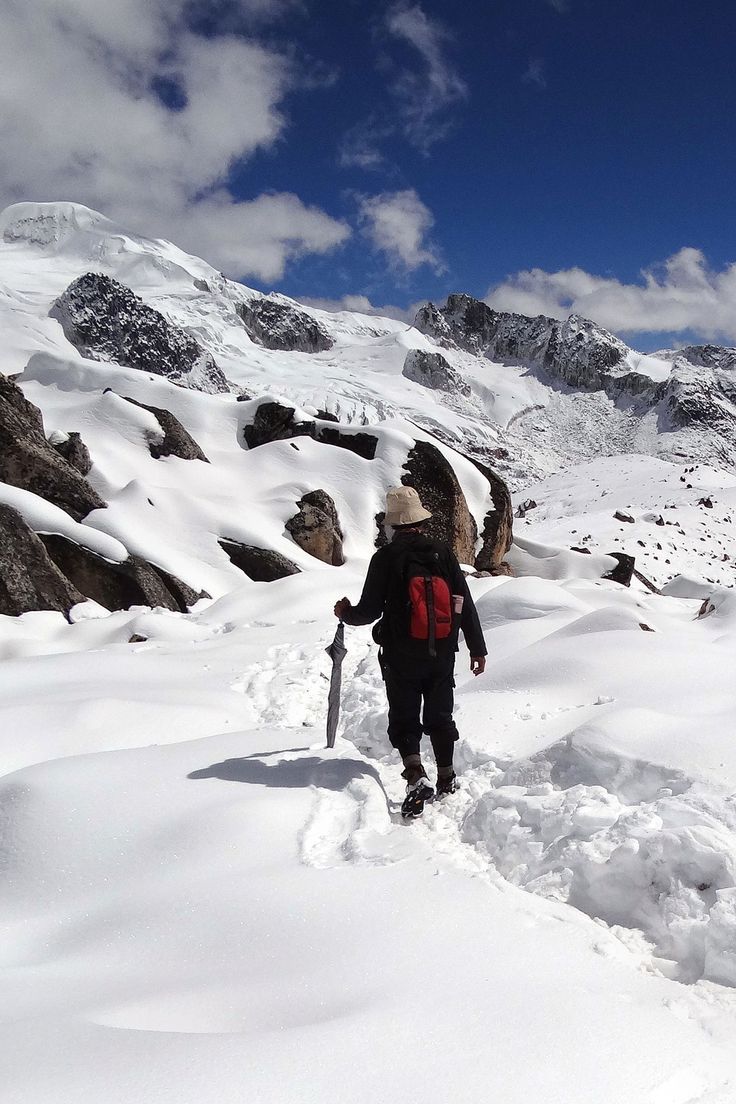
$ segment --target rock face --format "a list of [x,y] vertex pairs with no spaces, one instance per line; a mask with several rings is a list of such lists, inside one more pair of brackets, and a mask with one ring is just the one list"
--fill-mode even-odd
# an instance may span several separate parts
[[210,355],[203,350],[196,340],[179,327],[167,321],[161,313],[148,306],[126,286],[106,276],[96,273],[87,273],[74,281],[56,301],[50,313],[61,323],[65,335],[87,358],[110,361],[166,378],[180,385],[209,393],[220,393],[229,391],[227,380]]
[[53,439],[53,435],[49,438],[49,442],[58,454],[64,459],[83,476],[87,475],[92,467],[92,460],[90,454],[79,433],[74,431],[57,439]]
[[439,450],[429,442],[417,441],[408,456],[401,482],[416,489],[424,506],[434,516],[426,523],[425,531],[429,537],[449,544],[461,564],[474,564],[477,535],[477,526],[469,510],[463,491],[451,466]]
[[237,311],[251,340],[267,349],[313,353],[329,350],[334,343],[328,334],[314,318],[289,303],[270,297],[253,299],[238,306]]
[[259,582],[268,582],[277,580],[300,572],[299,568],[288,558],[275,551],[226,540],[219,540],[220,546],[227,554],[232,563],[247,575],[251,580]]
[[444,309],[430,304],[420,309],[414,321],[414,327],[445,344],[450,340],[459,347],[497,362],[511,361],[542,370],[574,387],[590,390],[603,390],[614,396],[627,392],[634,395],[653,390],[652,380],[629,369],[626,362],[628,347],[612,334],[589,320],[572,314],[565,322],[543,316],[534,318],[510,312],[496,312],[485,303],[465,294],[451,294]]
[[342,546],[343,535],[339,525],[337,512],[333,499],[322,489],[306,493],[298,502],[299,512],[286,522],[286,529],[301,548],[318,559],[333,566],[341,566],[344,562]]
[[209,463],[207,458],[199,446],[180,422],[171,412],[162,408],[146,405],[127,396],[121,396],[128,402],[153,414],[160,426],[164,436],[162,441],[150,441],[148,446],[152,457],[156,459],[172,455],[187,460],[198,460]]
[[[732,443],[736,440],[736,379],[732,368],[709,365],[695,365],[677,356],[670,377],[661,389],[663,402],[670,420],[676,427],[702,426],[715,431]],[[723,353],[732,353],[724,348]]]
[[122,563],[111,562],[59,535],[49,534],[40,537],[50,559],[81,594],[110,610],[128,609],[132,606],[150,606],[185,612],[200,596],[185,584],[136,556],[131,556]]
[[491,574],[512,574],[510,566],[504,563],[504,556],[511,547],[513,536],[513,512],[511,494],[505,481],[487,465],[473,459],[474,464],[488,480],[494,508],[486,513],[481,534],[481,548],[474,562],[477,570],[487,571]]
[[78,522],[92,510],[107,506],[76,468],[60,455],[45,437],[41,412],[28,401],[14,381],[0,374],[0,481],[32,492],[63,509]]
[[371,434],[363,432],[347,433],[333,427],[320,425],[318,421],[312,420],[301,422],[295,421],[295,409],[273,401],[265,401],[258,406],[252,423],[244,427],[243,434],[249,449],[274,441],[283,440],[306,436],[323,443],[330,444],[345,448],[367,459],[374,459],[378,439]]
[[67,613],[72,606],[84,600],[83,596],[54,564],[40,539],[28,526],[20,514],[9,506],[0,504],[0,614],[15,616],[31,611],[50,610]]
[[440,353],[432,353],[421,350],[415,349],[407,353],[401,375],[431,389],[445,392],[462,394],[467,397],[471,394],[471,387]]

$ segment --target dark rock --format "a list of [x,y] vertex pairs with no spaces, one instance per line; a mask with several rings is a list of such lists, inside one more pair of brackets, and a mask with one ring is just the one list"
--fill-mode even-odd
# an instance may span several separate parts
[[298,502],[299,513],[287,521],[285,527],[299,547],[323,562],[335,566],[341,566],[344,562],[342,547],[343,535],[339,525],[337,510],[331,497],[323,490],[315,490],[304,495]]
[[538,507],[538,505],[534,499],[528,499],[518,505],[518,506],[514,516],[518,518],[524,518],[529,511]]
[[658,526],[663,526],[666,524],[662,516],[660,515],[657,519],[655,523]]
[[401,482],[416,489],[425,508],[432,514],[432,518],[426,523],[425,530],[429,537],[444,542],[452,548],[460,563],[475,564],[475,546],[477,538],[477,526],[469,510],[464,494],[453,469],[440,451],[429,442],[417,441],[408,455]]
[[164,377],[175,383],[208,393],[220,393],[229,391],[227,380],[210,355],[183,329],[167,321],[161,313],[147,305],[126,286],[106,276],[96,273],[88,273],[74,281],[56,301],[49,314],[60,322],[68,340],[89,359],[104,360]]
[[573,315],[563,322],[544,316],[532,317],[509,312],[496,312],[485,303],[465,294],[449,295],[445,308],[439,309],[430,303],[418,312],[413,326],[443,344],[452,343],[477,355],[482,355],[495,362],[522,364],[541,370],[575,387],[591,390],[604,390],[614,398],[625,392],[635,396],[654,392],[654,382],[648,377],[629,370],[626,364],[627,346],[612,334],[589,320]]
[[590,548],[586,546],[571,546],[571,550],[581,554],[588,554],[588,555],[592,554]]
[[226,553],[232,563],[254,581],[263,582],[274,581],[300,572],[299,568],[288,558],[273,550],[244,545],[240,543],[226,540],[219,540],[220,546]]
[[471,394],[471,387],[440,353],[434,353],[413,349],[407,353],[402,371],[403,376],[430,389],[467,396]]
[[128,402],[153,414],[160,426],[164,436],[162,441],[151,440],[148,445],[151,456],[156,459],[172,455],[188,460],[199,460],[209,463],[207,458],[199,446],[175,416],[168,410],[144,404],[127,396],[121,396]]
[[329,350],[335,344],[322,326],[311,316],[291,304],[265,296],[238,305],[237,311],[251,340],[271,350],[296,351],[311,353]]
[[129,638],[128,643],[140,643],[145,642],[149,639],[144,636],[137,633],[133,633]]
[[40,412],[34,405],[27,401],[15,382],[0,373],[0,481],[32,492],[63,509],[76,520],[80,520],[92,510],[107,506],[76,468],[65,460],[46,439]]
[[613,516],[617,520],[628,523],[634,523],[635,519],[630,515],[621,511],[616,511]]
[[257,407],[252,423],[244,427],[243,432],[246,443],[249,449],[278,440],[287,440],[295,437],[306,436],[323,443],[347,449],[366,459],[374,459],[378,441],[374,435],[360,431],[352,433],[322,425],[314,420],[299,422],[295,420],[295,409],[273,401],[265,401]]
[[628,554],[617,552],[607,553],[618,561],[617,566],[602,576],[605,579],[616,582],[628,587],[631,581],[635,566],[635,558]]
[[135,606],[159,607],[185,613],[189,604],[193,605],[198,596],[185,584],[136,556],[131,556],[122,563],[112,562],[62,536],[55,534],[45,534],[40,537],[52,561],[83,595],[111,611],[125,609]]
[[29,527],[19,512],[8,506],[0,504],[0,614],[16,616],[33,611],[50,610],[68,614],[71,607],[84,600],[84,595],[80,593],[51,560],[41,540]]
[[92,467],[92,460],[88,449],[82,440],[80,433],[72,431],[63,439],[50,441],[55,451],[83,476],[87,475]]
[[339,421],[338,417],[334,414],[325,410],[319,410],[317,414],[317,418],[322,421],[327,421],[335,423],[338,423]]
[[660,594],[660,589],[642,573],[638,569],[634,569],[633,576],[645,586],[653,593]]
[[509,563],[505,561],[501,561],[500,563],[496,564],[488,574],[492,576],[503,576],[514,577],[514,573],[513,569]]
[[211,288],[207,280],[202,279],[198,278],[194,278],[193,283],[194,287],[198,290],[206,292],[210,292]]
[[698,505],[702,505],[706,508],[711,509],[713,508],[713,502],[711,496],[706,496],[698,500]]
[[492,468],[471,457],[467,457],[488,480],[493,508],[486,513],[481,534],[481,548],[474,562],[476,569],[491,571],[502,562],[506,553],[511,547],[513,536],[513,516],[511,496],[507,484]]
[[654,632],[655,630],[650,626],[646,623],[640,621],[639,626],[643,631]]

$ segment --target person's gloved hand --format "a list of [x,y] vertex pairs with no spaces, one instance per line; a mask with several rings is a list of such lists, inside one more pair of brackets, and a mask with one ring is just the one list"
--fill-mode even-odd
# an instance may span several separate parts
[[486,656],[471,656],[470,661],[470,668],[473,675],[478,676],[484,672],[486,665]]
[[351,602],[347,597],[343,597],[335,603],[334,609],[334,613],[337,618],[342,620],[345,614],[351,607]]

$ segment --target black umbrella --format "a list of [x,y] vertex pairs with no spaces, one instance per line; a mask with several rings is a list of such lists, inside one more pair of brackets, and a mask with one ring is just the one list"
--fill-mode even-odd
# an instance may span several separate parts
[[328,697],[327,731],[327,748],[334,748],[340,709],[341,671],[344,658],[347,653],[347,649],[344,642],[344,623],[340,620],[333,641],[325,650],[332,660],[333,664]]

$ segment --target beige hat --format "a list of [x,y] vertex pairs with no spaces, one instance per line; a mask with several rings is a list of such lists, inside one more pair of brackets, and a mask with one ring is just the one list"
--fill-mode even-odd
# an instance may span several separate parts
[[428,519],[432,516],[423,506],[416,490],[408,485],[388,489],[386,496],[386,506],[385,523],[393,527],[417,524]]

